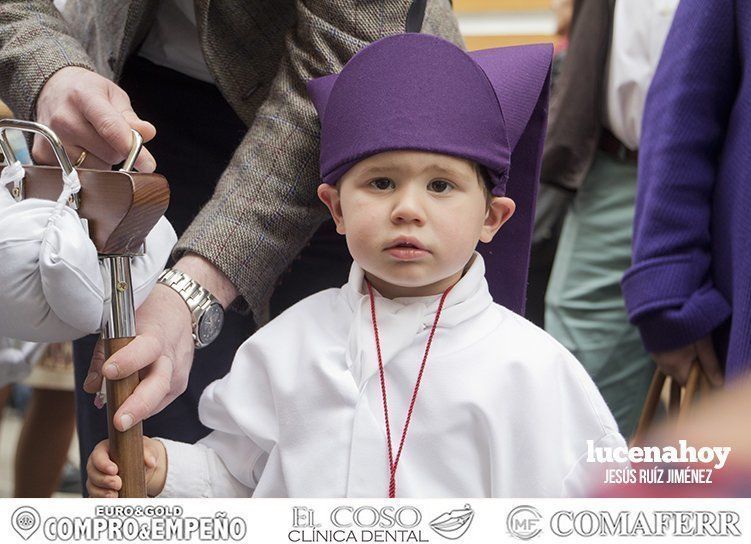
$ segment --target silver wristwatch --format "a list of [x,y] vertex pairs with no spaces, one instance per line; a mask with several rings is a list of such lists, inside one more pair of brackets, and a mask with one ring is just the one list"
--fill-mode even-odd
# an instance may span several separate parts
[[216,298],[188,275],[178,270],[171,268],[166,268],[159,277],[158,282],[171,287],[182,297],[191,313],[192,321],[193,337],[197,350],[207,346],[217,338],[222,328],[224,320],[224,312],[223,308]]

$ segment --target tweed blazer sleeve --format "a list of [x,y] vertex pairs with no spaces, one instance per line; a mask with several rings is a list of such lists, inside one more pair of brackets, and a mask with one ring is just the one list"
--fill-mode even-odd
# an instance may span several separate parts
[[[296,23],[286,36],[284,54],[266,99],[260,107],[248,132],[218,184],[213,196],[178,242],[175,252],[176,258],[187,252],[200,254],[221,269],[239,290],[242,300],[235,303],[235,310],[252,311],[257,322],[265,321],[265,309],[278,277],[288,266],[327,216],[324,206],[317,199],[316,188],[319,183],[319,123],[314,109],[307,96],[305,86],[307,80],[338,71],[351,56],[365,45],[386,35],[404,32],[406,18],[412,2],[408,0],[381,2],[353,0],[298,0],[296,4]],[[440,35],[461,45],[462,41],[448,0],[428,0],[421,32]]]
[[43,86],[54,73],[66,66],[79,66],[95,71],[94,65],[84,49],[73,35],[52,2],[48,0],[25,1],[3,0],[0,4],[0,98],[7,103],[17,118],[34,119],[36,100]]

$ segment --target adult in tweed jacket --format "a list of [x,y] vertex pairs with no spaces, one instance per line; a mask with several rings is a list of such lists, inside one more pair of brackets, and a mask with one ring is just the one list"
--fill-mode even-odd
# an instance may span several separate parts
[[[17,117],[37,120],[57,130],[73,160],[87,150],[86,167],[102,167],[118,163],[125,157],[131,126],[142,132],[152,153],[144,152],[136,166],[144,172],[155,169],[155,156],[173,188],[172,208],[178,232],[184,229],[174,253],[174,267],[190,275],[228,307],[252,315],[257,324],[265,322],[275,285],[327,216],[317,199],[318,171],[318,120],[304,88],[307,80],[337,71],[355,52],[376,39],[407,30],[429,33],[462,43],[449,0],[397,0],[364,2],[357,0],[195,0],[193,4],[198,42],[214,86],[137,58],[163,4],[155,0],[68,0],[63,18],[48,0],[0,2],[0,98],[10,105]],[[76,372],[82,459],[105,434],[104,415],[96,412],[82,389],[97,391],[102,377],[121,377],[140,370],[143,382],[116,414],[115,425],[122,430],[147,417],[160,413],[145,424],[145,432],[193,442],[207,432],[197,420],[197,399],[205,385],[228,370],[233,350],[251,331],[249,322],[236,321],[230,339],[201,351],[191,371],[194,354],[190,315],[183,300],[170,288],[159,284],[138,313],[138,338],[106,365],[96,356],[86,374],[93,343],[76,345]],[[55,159],[37,142],[32,151],[37,162],[52,163]],[[322,280],[336,282],[335,271]]]

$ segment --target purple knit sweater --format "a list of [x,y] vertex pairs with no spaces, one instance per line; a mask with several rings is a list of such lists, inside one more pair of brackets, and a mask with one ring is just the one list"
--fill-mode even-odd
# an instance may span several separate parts
[[731,379],[751,370],[751,156],[751,4],[747,0],[681,0],[646,102],[640,151],[639,182],[634,230],[633,265],[623,277],[622,286],[631,321],[639,327],[645,345],[651,352],[680,348],[712,333],[718,354],[726,366],[726,375]]

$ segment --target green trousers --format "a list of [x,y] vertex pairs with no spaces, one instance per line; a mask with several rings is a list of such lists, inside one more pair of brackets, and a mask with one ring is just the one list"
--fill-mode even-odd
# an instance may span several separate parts
[[620,161],[609,155],[599,152],[587,177],[570,206],[565,219],[546,295],[545,326],[547,331],[573,353],[588,371],[615,417],[622,434],[628,439],[635,429],[655,365],[642,345],[637,329],[628,322],[619,281],[631,262],[632,228],[637,180],[636,163]]

